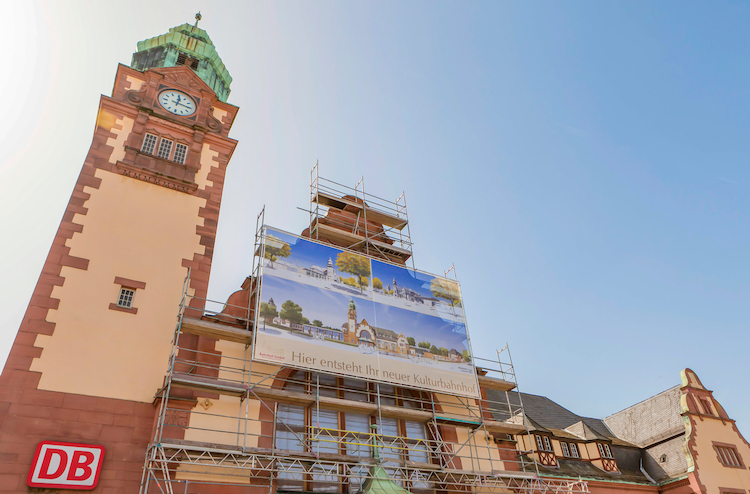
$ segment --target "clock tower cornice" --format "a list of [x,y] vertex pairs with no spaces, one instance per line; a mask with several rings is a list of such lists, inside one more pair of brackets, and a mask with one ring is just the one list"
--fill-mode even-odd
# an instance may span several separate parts
[[[214,161],[225,168],[238,142],[229,137],[228,133],[238,111],[237,107],[219,100],[216,95],[189,67],[163,67],[141,71],[120,64],[115,80],[112,96],[101,96],[99,125],[107,129],[117,128],[124,119],[132,121],[131,129],[123,136],[121,156],[96,166],[118,174],[191,195],[201,195],[200,179],[207,173],[201,162],[207,145],[216,154]],[[182,116],[171,113],[159,102],[160,94],[171,91],[190,97],[196,108],[192,115]],[[161,141],[172,143],[164,156],[159,150]],[[182,158],[178,160],[173,151],[178,146],[182,146]],[[147,137],[153,141],[153,145],[144,147]]]
[[[162,67],[142,72],[120,64],[112,97],[132,105],[141,111],[159,118],[187,128],[203,130],[207,133],[211,132],[227,137],[239,107],[220,101],[210,87],[197,76],[189,67]],[[158,96],[164,89],[176,89],[194,98],[198,104],[197,110],[189,116],[174,115],[164,109],[157,101]],[[134,80],[143,82],[133,84]]]

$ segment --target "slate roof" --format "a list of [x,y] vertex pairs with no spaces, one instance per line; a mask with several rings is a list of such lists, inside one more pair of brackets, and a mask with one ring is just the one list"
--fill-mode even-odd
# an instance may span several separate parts
[[[501,391],[487,389],[488,398],[492,415],[498,420],[503,421],[511,419],[506,403],[506,396],[508,396],[514,408],[520,405],[519,396],[522,401],[526,418],[526,422],[531,430],[548,432],[556,437],[580,442],[598,440],[610,442],[613,455],[621,472],[606,472],[586,461],[560,458],[558,468],[539,466],[540,473],[551,476],[579,477],[595,479],[651,484],[651,481],[640,471],[642,450],[633,444],[618,438],[610,431],[601,419],[579,416],[546,397],[523,393],[505,393]],[[518,417],[514,417],[512,421],[518,422]]]
[[[511,403],[516,408],[519,404],[519,394],[523,403],[525,413],[530,424],[538,426],[536,430],[555,431],[565,431],[559,436],[583,439],[573,433],[577,428],[568,429],[581,422],[602,439],[608,440],[617,445],[635,447],[632,443],[619,439],[608,429],[603,420],[595,418],[579,416],[546,397],[524,393],[508,393]],[[504,421],[510,418],[509,413],[502,403],[507,403],[504,392],[488,389],[488,398],[491,403],[491,412],[497,420]]]

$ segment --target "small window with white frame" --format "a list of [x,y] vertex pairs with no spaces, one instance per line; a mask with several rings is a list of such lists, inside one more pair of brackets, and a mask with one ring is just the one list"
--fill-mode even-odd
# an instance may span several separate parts
[[562,452],[564,457],[571,457],[570,452],[568,447],[568,443],[562,442],[561,441],[561,446]]
[[132,307],[135,290],[126,287],[122,287],[118,298],[117,305],[119,307],[131,309]]
[[184,164],[186,158],[188,146],[184,144],[177,143],[175,147],[174,156],[173,161],[174,161],[180,164]]
[[544,449],[546,451],[550,451],[554,450],[552,448],[551,442],[549,437],[545,436],[543,437]]
[[143,152],[147,154],[154,154],[154,152],[158,138],[157,136],[153,134],[147,133],[144,138],[143,144],[141,150]]
[[159,144],[158,152],[157,153],[157,157],[165,159],[169,159],[171,152],[173,143],[174,142],[168,139],[162,138]]
[[605,444],[597,443],[597,446],[601,457],[604,458],[612,458],[612,454],[609,445]]
[[571,456],[575,458],[580,458],[580,453],[577,444],[571,442],[570,447]]

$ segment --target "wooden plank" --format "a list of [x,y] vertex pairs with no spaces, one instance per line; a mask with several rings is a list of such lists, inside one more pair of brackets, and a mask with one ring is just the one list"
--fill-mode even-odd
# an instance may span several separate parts
[[313,396],[309,394],[284,390],[282,389],[257,386],[251,389],[251,398],[253,393],[262,399],[306,406],[313,404],[315,400]]
[[366,210],[367,222],[372,221],[381,225],[398,230],[403,230],[406,226],[408,222],[406,219],[368,207]]
[[353,463],[361,462],[364,463],[376,463],[374,459],[365,457],[361,458],[338,454],[330,453],[320,453],[316,454],[311,452],[253,447],[248,446],[243,449],[241,446],[232,445],[217,443],[213,443],[169,438],[161,445],[167,449],[177,449],[182,448],[202,451],[206,450],[211,451],[236,454],[275,456],[283,455],[283,457],[314,461],[318,459],[326,461],[331,461]]
[[426,422],[432,419],[432,413],[424,410],[421,410],[381,405],[381,416],[389,418],[399,418],[423,422]]
[[[308,406],[315,404],[315,399],[313,395],[299,392],[294,392],[276,388],[256,387],[251,389],[259,398],[286,403]],[[374,415],[378,413],[377,403],[363,402],[323,396],[319,398],[321,407],[344,412],[348,411],[370,415]],[[411,409],[385,405],[381,407],[382,417],[399,418],[425,422],[432,419],[432,415],[429,411]]]
[[228,325],[194,318],[184,317],[182,321],[181,330],[187,333],[246,344],[251,344],[252,332]]
[[515,384],[511,382],[500,379],[487,376],[478,376],[479,384],[481,388],[497,390],[504,391],[509,391],[515,388]]
[[476,419],[463,418],[459,417],[441,416],[436,416],[436,422],[441,424],[476,428],[481,426],[481,422],[478,418]]
[[487,431],[495,433],[503,433],[515,435],[518,434],[525,433],[526,429],[523,424],[514,424],[505,422],[489,420],[485,420],[484,424],[487,430]]
[[362,212],[366,209],[367,220],[375,222],[387,227],[401,230],[408,224],[406,219],[368,206],[364,206],[360,203],[344,198],[337,197],[322,191],[318,191],[317,195],[312,200],[324,206],[335,208],[341,210],[348,206]]
[[243,396],[246,392],[247,387],[241,383],[219,380],[211,377],[189,374],[175,372],[172,377],[172,385],[178,387],[201,390],[205,390],[220,394],[235,396]]
[[313,199],[313,201],[324,206],[331,207],[341,210],[343,210],[346,206],[350,206],[358,209],[359,210],[363,209],[362,205],[358,203],[344,199],[322,191],[318,191],[316,195]]

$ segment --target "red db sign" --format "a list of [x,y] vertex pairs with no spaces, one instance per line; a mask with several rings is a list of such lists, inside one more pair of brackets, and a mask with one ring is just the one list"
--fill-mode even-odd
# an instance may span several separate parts
[[88,490],[94,489],[97,484],[104,456],[104,450],[102,446],[45,441],[38,444],[27,480],[27,484],[31,487]]

